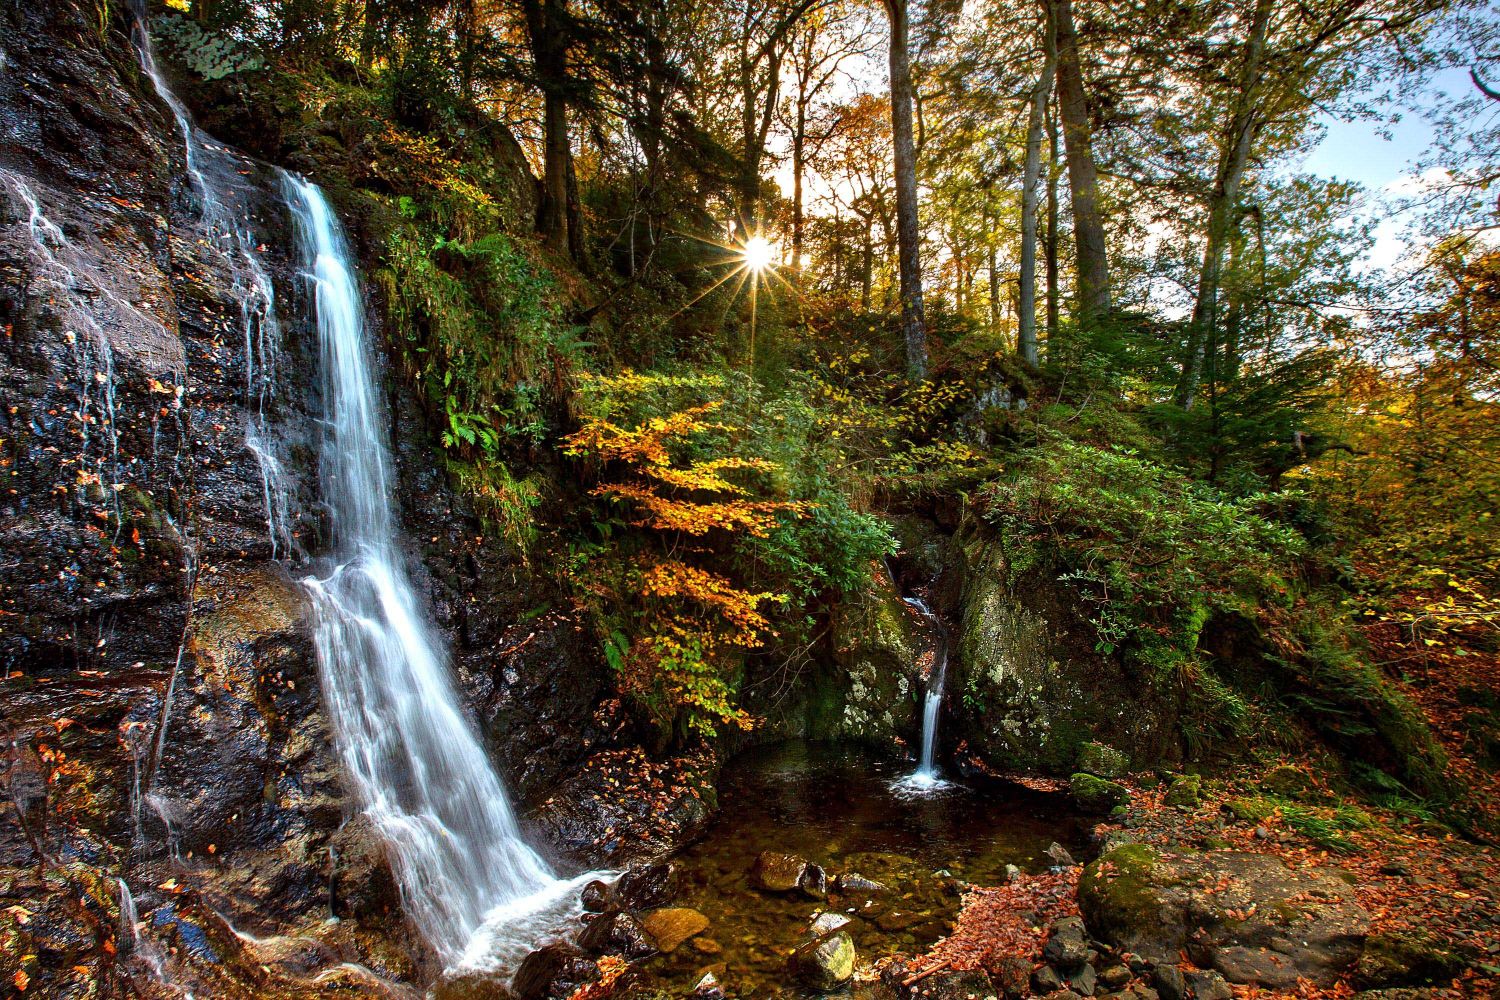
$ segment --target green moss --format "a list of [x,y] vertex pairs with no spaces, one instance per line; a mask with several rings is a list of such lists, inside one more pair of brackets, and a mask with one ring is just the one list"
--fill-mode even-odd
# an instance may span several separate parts
[[1123,785],[1088,774],[1076,773],[1070,778],[1070,790],[1073,797],[1080,807],[1091,812],[1104,813],[1125,805],[1130,801],[1130,793]]
[[1197,805],[1202,799],[1202,779],[1200,775],[1191,774],[1177,776],[1169,787],[1164,799],[1164,803],[1169,806],[1191,807]]
[[1114,779],[1124,776],[1129,767],[1128,758],[1122,753],[1104,744],[1091,741],[1083,744],[1079,749],[1076,768],[1081,772],[1108,779]]
[[1084,917],[1093,933],[1106,938],[1120,930],[1149,927],[1158,919],[1159,901],[1156,888],[1160,875],[1160,857],[1153,848],[1144,844],[1126,844],[1108,852],[1087,867],[1080,879],[1078,897]]
[[1231,813],[1234,817],[1242,822],[1257,823],[1269,817],[1275,810],[1275,804],[1263,798],[1234,798],[1224,802],[1224,808]]

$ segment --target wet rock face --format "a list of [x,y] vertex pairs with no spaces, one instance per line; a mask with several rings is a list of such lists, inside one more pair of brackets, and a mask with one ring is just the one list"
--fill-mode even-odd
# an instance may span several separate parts
[[1370,919],[1355,897],[1351,880],[1329,869],[1290,870],[1275,856],[1236,852],[1215,852],[1199,855],[1168,855],[1142,845],[1129,845],[1106,854],[1088,868],[1080,882],[1079,903],[1090,930],[1102,940],[1158,964],[1171,964],[1184,952],[1199,966],[1217,971],[1230,982],[1278,989],[1294,986],[1300,978],[1324,987],[1332,984],[1361,957]]
[[[72,997],[75,965],[106,985],[117,975],[106,948],[119,934],[118,874],[127,876],[146,924],[179,946],[175,959],[216,969],[223,988],[199,994],[283,996],[278,987],[243,995],[223,982],[291,981],[322,965],[325,979],[380,996],[402,992],[340,962],[358,962],[384,977],[417,978],[427,953],[404,926],[384,852],[344,794],[297,577],[310,571],[324,542],[317,483],[317,347],[275,171],[230,151],[199,167],[223,184],[219,224],[185,170],[184,136],[135,63],[127,5],[60,0],[0,5],[0,319],[0,513],[0,735],[0,913],[15,905],[68,929],[67,947],[19,945],[31,984],[28,995]],[[391,401],[402,509],[423,595],[452,648],[461,683],[510,786],[538,794],[619,734],[618,719],[601,708],[608,676],[581,625],[546,608],[558,602],[504,543],[490,538],[442,477],[422,420],[399,391]],[[215,910],[259,933],[321,925],[331,911],[345,920],[318,933],[339,939],[263,961],[250,955]],[[255,422],[273,435],[287,490],[271,520],[261,463],[248,438]],[[279,324],[271,326],[251,289],[245,254],[254,254],[273,294]],[[65,881],[29,876],[43,858],[70,866]],[[238,243],[224,225],[242,226],[256,238]],[[20,924],[2,932],[33,936],[46,928]]]
[[1174,761],[1178,756],[1172,693],[1157,690],[1148,679],[1135,676],[1117,660],[1095,653],[1092,628],[1065,587],[1036,569],[1015,580],[1002,543],[989,528],[966,517],[953,541],[952,551],[960,588],[948,680],[949,690],[963,695],[949,699],[956,732],[988,766],[1006,770],[1043,770],[1066,775],[1076,767],[1081,747],[1092,741],[1105,743],[1135,762]]

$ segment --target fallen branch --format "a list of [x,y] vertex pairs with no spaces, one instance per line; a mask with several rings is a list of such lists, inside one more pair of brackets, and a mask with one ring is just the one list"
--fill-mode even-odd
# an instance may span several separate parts
[[949,967],[951,962],[946,960],[933,965],[928,968],[905,979],[901,984],[903,988],[909,987],[922,980],[932,975]]

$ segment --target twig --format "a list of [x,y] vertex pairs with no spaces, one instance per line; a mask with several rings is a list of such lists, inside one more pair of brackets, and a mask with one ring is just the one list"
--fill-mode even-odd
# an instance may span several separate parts
[[945,960],[930,967],[903,980],[901,984],[903,988],[909,987],[922,980],[932,975],[949,967],[952,961]]

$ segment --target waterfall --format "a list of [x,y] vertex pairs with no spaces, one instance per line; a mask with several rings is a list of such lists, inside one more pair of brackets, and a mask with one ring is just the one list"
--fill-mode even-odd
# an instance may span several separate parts
[[939,618],[920,598],[906,597],[903,601],[923,619],[936,639],[933,651],[933,661],[927,676],[924,702],[921,753],[917,770],[896,783],[905,791],[918,791],[948,787],[935,764],[935,751],[946,672],[949,637]]
[[320,344],[325,424],[321,472],[322,492],[332,516],[333,554],[327,574],[305,580],[315,608],[315,643],[327,705],[346,772],[365,811],[388,844],[408,915],[447,964],[456,962],[490,913],[526,913],[559,895],[563,885],[522,838],[503,787],[459,706],[440,642],[424,622],[400,551],[392,503],[392,472],[357,280],[340,226],[317,186],[288,176],[285,192],[297,225],[306,278],[311,282]]

